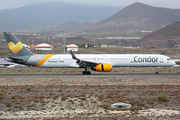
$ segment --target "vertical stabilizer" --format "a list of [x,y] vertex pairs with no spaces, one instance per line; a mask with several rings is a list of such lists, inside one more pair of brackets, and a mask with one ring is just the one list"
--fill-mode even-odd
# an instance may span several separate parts
[[26,56],[33,55],[33,53],[32,53],[24,46],[23,45],[12,33],[8,32],[3,32],[9,48],[14,58],[15,57]]

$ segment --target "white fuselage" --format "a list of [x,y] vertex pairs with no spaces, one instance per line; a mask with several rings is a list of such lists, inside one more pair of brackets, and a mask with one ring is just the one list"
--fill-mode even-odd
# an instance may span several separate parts
[[[175,62],[173,61],[168,57],[163,55],[149,54],[78,54],[75,56],[81,60],[90,61],[88,62],[93,62],[101,64],[111,64],[113,68],[114,67],[170,67],[175,65]],[[26,65],[30,65],[38,67],[48,67],[63,68],[74,67],[76,68],[80,66],[75,62],[77,61],[73,59],[70,54],[60,54],[58,55],[53,55],[50,57],[46,57],[49,55],[34,55],[30,57],[26,63]]]

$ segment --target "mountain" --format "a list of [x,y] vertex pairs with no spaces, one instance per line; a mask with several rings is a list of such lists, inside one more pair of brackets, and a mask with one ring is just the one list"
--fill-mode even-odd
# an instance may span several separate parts
[[59,2],[48,2],[46,3],[37,4],[33,5],[30,5],[18,8],[12,9],[1,10],[0,12],[0,16],[2,17],[6,17],[19,19],[28,20],[58,20],[65,21],[69,20],[78,21],[88,21],[92,22],[101,20],[106,18],[110,16],[118,11],[122,9],[122,7],[106,6],[85,5],[72,4]]
[[163,47],[170,48],[179,47],[177,46],[180,42],[180,21],[176,21],[178,22],[174,22],[174,23],[167,26],[148,35],[142,38],[138,43],[140,43],[142,47]]
[[97,31],[117,32],[123,32],[127,30],[131,30],[135,29],[140,31],[143,30],[156,30],[163,27],[176,21],[180,21],[180,9],[172,9],[155,7],[147,5],[140,3],[137,2],[137,3],[132,4],[121,10],[115,14],[110,17],[99,22],[87,28],[86,30],[93,31],[94,29],[96,33],[96,29]]
[[33,5],[30,5],[18,8],[12,9],[0,10],[0,32],[8,30],[9,31],[31,31],[48,30],[77,29],[89,26],[93,23],[106,18],[110,16],[118,11],[124,7],[104,6],[84,5],[71,4],[59,2],[48,2],[46,3],[37,4]]

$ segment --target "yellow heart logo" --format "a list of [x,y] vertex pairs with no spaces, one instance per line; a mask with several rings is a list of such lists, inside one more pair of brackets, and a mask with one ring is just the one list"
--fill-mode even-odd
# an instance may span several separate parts
[[20,42],[19,41],[16,45],[12,42],[9,42],[8,45],[10,50],[15,54],[16,54],[23,48],[23,44]]

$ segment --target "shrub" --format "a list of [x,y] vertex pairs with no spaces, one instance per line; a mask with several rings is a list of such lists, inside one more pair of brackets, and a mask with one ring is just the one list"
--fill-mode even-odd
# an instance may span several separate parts
[[179,65],[180,65],[180,61],[177,61],[176,64]]
[[101,107],[105,109],[106,109],[110,108],[110,104],[106,102],[104,102],[99,106]]
[[170,101],[169,100],[169,95],[165,92],[162,93],[157,96],[157,98],[158,100],[164,102]]
[[12,105],[10,101],[7,101],[6,103],[6,107],[11,107]]
[[0,99],[3,99],[4,97],[4,93],[0,91]]
[[28,87],[27,86],[26,91],[31,91],[31,89],[32,88]]
[[21,106],[15,106],[14,108],[21,110],[23,110],[25,109]]
[[87,87],[90,85],[86,83],[84,86]]

